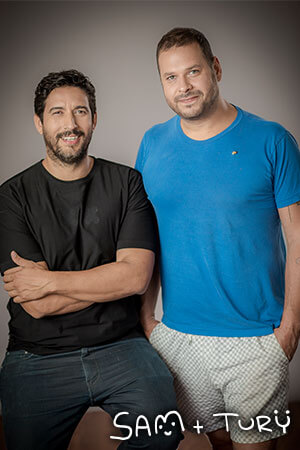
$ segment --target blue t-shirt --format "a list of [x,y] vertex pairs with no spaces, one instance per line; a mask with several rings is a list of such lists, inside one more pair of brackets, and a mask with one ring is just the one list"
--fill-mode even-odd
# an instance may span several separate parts
[[284,300],[284,282],[285,250],[277,208],[285,207],[300,200],[300,154],[296,141],[280,124],[266,121],[237,107],[238,114],[234,122],[220,134],[203,141],[196,141],[186,136],[181,129],[180,119],[177,115],[165,123],[154,126],[144,134],[135,166],[142,173],[146,191],[157,215],[161,246],[161,270],[164,323],[169,327],[185,333],[213,336],[254,336],[269,334],[280,324]]

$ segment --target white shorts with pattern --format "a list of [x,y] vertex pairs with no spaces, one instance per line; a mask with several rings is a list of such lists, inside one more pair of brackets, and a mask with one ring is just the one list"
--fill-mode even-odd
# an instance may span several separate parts
[[[288,386],[288,366],[289,361],[274,334],[256,337],[216,337],[193,335],[179,332],[159,323],[152,332],[149,340],[165,362],[173,375],[179,411],[187,429],[194,432],[198,432],[194,427],[197,423],[202,426],[201,432],[210,432],[227,427],[232,440],[239,443],[252,443],[261,442],[276,438],[283,434],[287,430],[277,424],[286,424],[288,420],[288,408],[287,404]],[[228,423],[226,424],[224,413],[233,413],[239,416],[227,417]],[[266,418],[256,419],[260,416],[266,416]],[[221,416],[214,416],[214,414],[224,414]],[[249,430],[242,430],[248,426]]]

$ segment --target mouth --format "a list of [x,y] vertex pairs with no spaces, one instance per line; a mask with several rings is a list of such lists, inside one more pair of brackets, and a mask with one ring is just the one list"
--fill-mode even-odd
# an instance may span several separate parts
[[166,436],[170,436],[172,433],[172,431],[166,432],[168,431],[164,431],[164,433]]
[[191,97],[184,98],[177,100],[180,102],[185,104],[189,104],[194,102],[198,97],[199,96],[193,96]]
[[72,133],[72,135],[60,137],[60,138],[66,145],[70,146],[78,144],[80,140],[81,136],[82,135],[73,135]]

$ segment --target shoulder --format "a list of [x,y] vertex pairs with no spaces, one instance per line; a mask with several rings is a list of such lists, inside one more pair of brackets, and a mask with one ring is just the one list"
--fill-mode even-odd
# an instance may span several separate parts
[[11,177],[3,183],[0,187],[0,192],[1,194],[5,193],[12,192],[15,190],[21,188],[19,187],[25,184],[25,185],[32,182],[40,169],[41,164],[41,160],[33,165],[27,168],[15,175]]
[[242,110],[242,122],[246,132],[251,130],[251,132],[255,133],[253,137],[263,138],[269,141],[275,145],[279,143],[282,139],[292,137],[288,130],[283,126],[275,121],[267,120],[255,114]]
[[140,175],[139,171],[127,165],[108,160],[100,158],[95,158],[95,171],[102,176],[107,177],[105,176],[111,177],[111,181],[114,182],[118,179],[120,180],[129,181],[133,178],[134,179],[141,179],[141,175]]
[[147,130],[144,136],[145,139],[158,139],[164,137],[169,134],[174,132],[176,129],[178,118],[178,116],[175,116],[165,122],[156,124],[151,127],[151,128]]

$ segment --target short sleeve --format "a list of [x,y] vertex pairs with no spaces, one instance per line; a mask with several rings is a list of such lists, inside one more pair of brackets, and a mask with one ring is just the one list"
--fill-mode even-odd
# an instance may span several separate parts
[[300,152],[296,141],[290,133],[286,132],[276,146],[276,150],[274,166],[274,192],[277,208],[281,208],[294,203],[300,200]]
[[21,256],[36,261],[42,261],[44,258],[38,244],[30,231],[23,214],[22,208],[17,200],[14,199],[9,189],[4,191],[3,188],[0,192],[0,271],[3,276],[4,271],[15,266],[10,256],[11,251],[14,250]]
[[157,228],[155,216],[153,208],[147,197],[143,184],[141,175],[135,170],[131,170],[129,176],[129,187],[128,200],[125,213],[118,236],[117,249],[126,248],[142,248],[151,250],[155,252],[157,245]]
[[146,153],[146,136],[145,134],[141,142],[137,156],[136,162],[135,165],[136,170],[137,170],[141,173],[143,173],[144,163],[145,165]]

